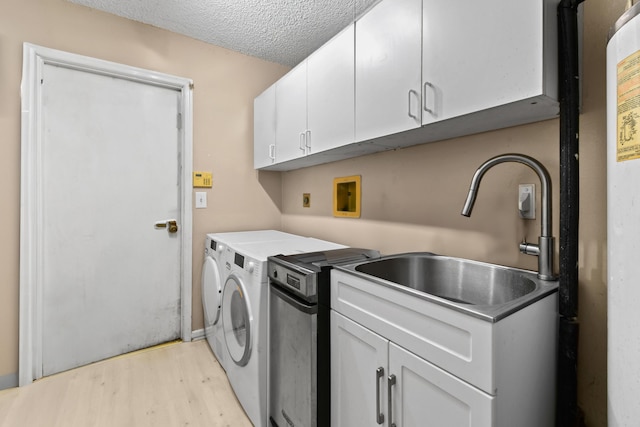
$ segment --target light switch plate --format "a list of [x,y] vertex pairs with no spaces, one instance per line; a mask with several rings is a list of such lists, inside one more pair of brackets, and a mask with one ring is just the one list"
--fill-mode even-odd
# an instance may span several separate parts
[[196,209],[205,208],[207,208],[207,193],[205,192],[196,192],[195,195],[195,205]]

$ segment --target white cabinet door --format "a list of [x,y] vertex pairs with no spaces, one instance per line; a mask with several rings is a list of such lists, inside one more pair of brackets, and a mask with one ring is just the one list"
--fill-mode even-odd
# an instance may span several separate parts
[[275,95],[276,91],[275,84],[266,90],[254,100],[254,168],[257,169],[271,165],[275,162],[276,122],[276,100]]
[[378,415],[384,412],[386,405],[386,382],[388,341],[382,337],[363,327],[332,310],[331,312],[331,423],[333,427],[373,426],[379,424]]
[[307,138],[308,155],[352,143],[354,139],[354,124],[355,118],[354,103],[355,79],[354,50],[355,46],[354,35],[354,25],[351,25],[312,54],[307,61],[308,127],[310,131]]
[[383,0],[356,22],[356,142],[367,140],[416,128],[421,126],[421,62],[422,42],[421,38],[422,14],[422,0]]
[[[475,0],[443,1],[438,0],[424,0],[423,15],[423,125],[484,110],[539,95],[544,92],[543,47],[543,0],[485,0],[480,2]],[[491,17],[489,21],[481,17]]]
[[306,155],[307,108],[307,64],[306,60],[280,79],[276,84],[276,159],[278,163],[298,158]]
[[389,343],[389,373],[395,376],[395,385],[390,385],[391,397],[391,408],[387,409],[392,423],[399,427],[421,427],[427,425],[431,427],[491,427],[495,397],[487,394],[431,364],[425,360],[399,347],[393,343]]

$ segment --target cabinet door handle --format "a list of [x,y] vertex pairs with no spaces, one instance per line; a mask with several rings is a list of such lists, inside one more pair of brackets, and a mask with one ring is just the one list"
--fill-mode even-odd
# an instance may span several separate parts
[[392,411],[393,406],[392,393],[392,388],[396,383],[396,376],[393,374],[388,377],[388,426],[391,427],[396,427],[396,423],[392,422],[393,418]]
[[305,144],[308,149],[307,155],[311,153],[311,132],[312,131],[308,130],[306,132],[306,144]]
[[[418,120],[418,117],[412,113],[412,98],[412,94],[416,94],[415,95],[419,100],[419,95],[417,91],[410,89],[408,93],[408,116],[413,119]],[[419,101],[418,104],[419,106]]]
[[425,82],[423,88],[423,107],[424,111],[430,114],[435,115],[434,110],[428,108],[427,103],[427,91],[429,87],[432,91],[435,91],[433,84],[429,82]]
[[306,136],[305,132],[301,132],[300,135],[299,147],[301,151],[303,151],[306,155],[306,144],[305,140]]
[[384,424],[384,415],[380,409],[381,404],[380,403],[380,382],[384,376],[384,367],[379,367],[376,371],[376,412],[377,424]]
[[270,144],[269,147],[269,158],[274,161],[275,161],[275,144]]

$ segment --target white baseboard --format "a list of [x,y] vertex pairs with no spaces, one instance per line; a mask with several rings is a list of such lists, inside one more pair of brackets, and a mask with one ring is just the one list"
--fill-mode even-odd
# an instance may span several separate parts
[[0,376],[0,390],[17,387],[18,385],[18,373],[11,373],[13,374],[9,374],[2,376]]
[[205,333],[204,329],[200,329],[192,331],[191,336],[191,340],[194,341],[202,339],[206,338],[205,337]]

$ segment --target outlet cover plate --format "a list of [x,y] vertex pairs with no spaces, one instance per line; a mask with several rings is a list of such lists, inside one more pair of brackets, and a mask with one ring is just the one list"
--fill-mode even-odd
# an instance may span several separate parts
[[535,219],[536,205],[536,201],[535,184],[520,184],[518,194],[518,206],[519,214],[520,218],[527,219]]

